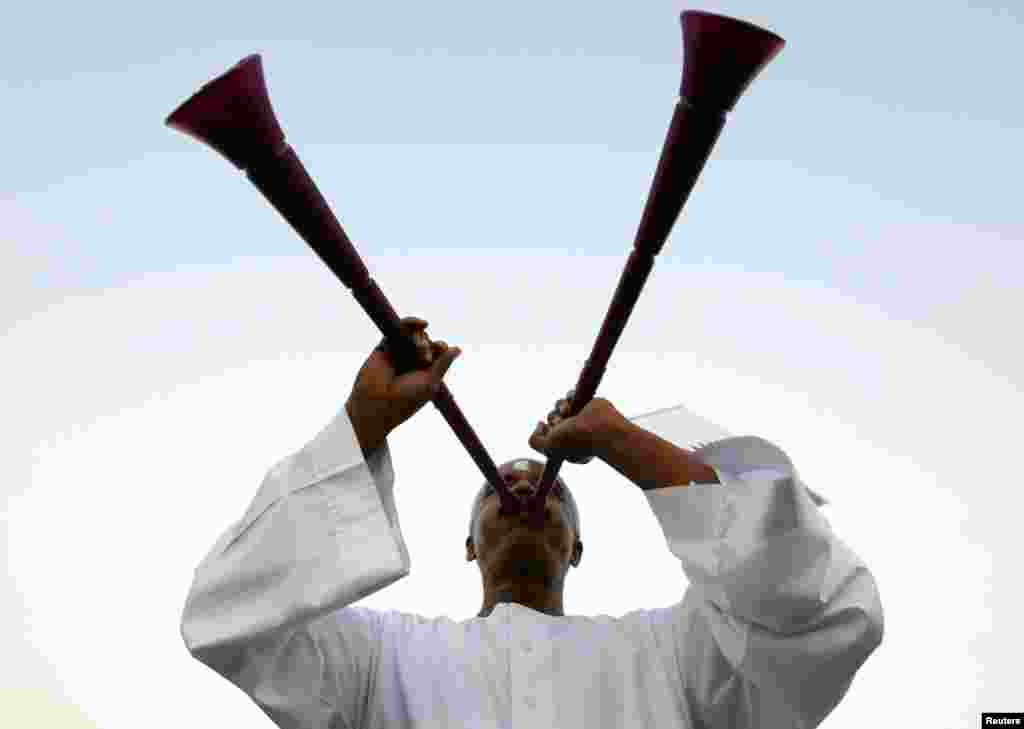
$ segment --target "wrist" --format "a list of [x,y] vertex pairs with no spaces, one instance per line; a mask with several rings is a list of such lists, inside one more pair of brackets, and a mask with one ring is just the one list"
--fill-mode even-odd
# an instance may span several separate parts
[[358,443],[365,456],[369,454],[383,446],[389,433],[387,429],[364,416],[355,405],[351,399],[346,402],[345,409],[350,421]]
[[622,416],[609,420],[601,430],[595,439],[594,455],[606,463],[620,450],[623,442],[628,440],[631,435],[638,427],[628,419]]

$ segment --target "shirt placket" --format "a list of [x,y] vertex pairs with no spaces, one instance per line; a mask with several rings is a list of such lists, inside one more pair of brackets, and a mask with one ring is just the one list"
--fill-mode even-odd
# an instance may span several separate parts
[[550,684],[552,679],[546,667],[549,663],[548,648],[547,644],[539,640],[538,636],[525,630],[515,631],[516,637],[512,641],[512,680],[513,694],[511,698],[517,713],[524,721],[536,725],[545,725],[550,718]]

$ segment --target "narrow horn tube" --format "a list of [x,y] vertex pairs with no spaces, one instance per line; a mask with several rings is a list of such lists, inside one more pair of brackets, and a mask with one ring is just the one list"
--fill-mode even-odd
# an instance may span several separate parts
[[[595,395],[609,360],[660,252],[696,182],[725,124],[726,115],[755,77],[781,50],[786,41],[773,33],[744,21],[701,11],[684,11],[681,15],[684,55],[680,93],[633,245],[590,355],[580,373],[567,418],[579,414]],[[564,460],[553,456],[548,459],[531,508],[531,527],[540,528],[546,498]]]
[[[254,54],[246,57],[226,72],[209,82],[167,117],[165,124],[211,147],[240,169],[346,287],[385,337],[394,356],[396,371],[403,373],[428,364],[420,360],[413,339],[402,333],[398,316],[379,287],[295,152],[287,142],[272,108],[266,88],[260,54]],[[442,384],[432,401],[487,480],[495,486],[503,503],[514,503],[496,466],[458,406],[446,384]]]

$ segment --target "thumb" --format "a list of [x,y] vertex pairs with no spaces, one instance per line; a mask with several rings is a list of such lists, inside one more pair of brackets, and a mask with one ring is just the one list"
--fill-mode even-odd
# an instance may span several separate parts
[[459,347],[448,348],[440,357],[438,357],[431,366],[431,373],[432,391],[436,392],[440,387],[443,378],[457,357],[461,355],[462,351]]

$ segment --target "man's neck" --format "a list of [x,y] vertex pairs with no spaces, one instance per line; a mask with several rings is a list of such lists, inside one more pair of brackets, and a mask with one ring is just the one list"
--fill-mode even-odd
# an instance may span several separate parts
[[506,603],[515,603],[544,614],[555,616],[564,617],[562,597],[560,586],[556,587],[556,582],[554,578],[544,578],[545,590],[539,595],[536,590],[527,589],[523,590],[500,589],[495,591],[493,595],[485,594],[485,602],[477,617],[488,617],[493,611],[497,604]]

